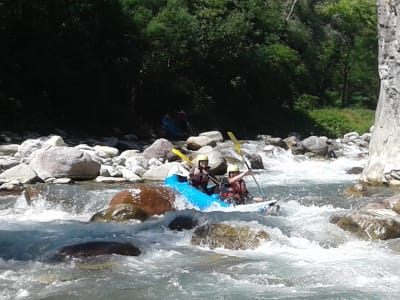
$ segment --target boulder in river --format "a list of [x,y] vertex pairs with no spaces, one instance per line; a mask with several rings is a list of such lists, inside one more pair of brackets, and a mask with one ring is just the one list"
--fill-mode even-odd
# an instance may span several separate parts
[[118,204],[96,213],[90,220],[92,222],[122,222],[132,220],[138,220],[142,221],[147,220],[149,216],[143,209],[139,208],[134,205],[130,204]]
[[54,258],[55,260],[60,259],[67,257],[90,257],[95,256],[116,254],[120,255],[131,256],[137,256],[141,254],[140,249],[133,245],[129,243],[125,243],[109,241],[93,241],[89,242],[77,244],[65,246],[58,251]]
[[150,216],[163,214],[168,211],[174,210],[173,204],[175,199],[175,193],[169,188],[161,186],[137,184],[138,185],[133,185],[130,189],[121,191],[114,196],[110,202],[108,206],[113,206],[119,204],[131,204],[138,208],[140,208]]
[[256,231],[251,229],[247,226],[236,226],[221,223],[217,224],[206,224],[195,229],[191,241],[192,245],[207,247],[211,249],[222,247],[223,248],[237,250],[255,249],[264,241],[269,240],[269,235],[265,231],[261,230]]

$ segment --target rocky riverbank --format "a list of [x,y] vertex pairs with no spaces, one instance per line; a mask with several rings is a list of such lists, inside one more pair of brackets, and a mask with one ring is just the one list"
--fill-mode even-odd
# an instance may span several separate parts
[[[81,141],[76,138],[63,137],[59,135],[27,138],[19,143],[7,143],[7,141],[15,141],[17,137],[4,133],[0,134],[4,143],[0,147],[0,190],[18,191],[23,189],[24,184],[30,184],[38,182],[61,184],[68,184],[78,180],[92,180],[105,183],[157,181],[162,181],[172,172],[187,173],[187,168],[170,149],[177,148],[195,162],[195,157],[202,152],[209,155],[211,170],[215,175],[221,175],[225,173],[228,162],[241,162],[241,157],[232,153],[233,146],[231,141],[224,138],[221,132],[215,131],[209,131],[196,136],[189,137],[186,141],[170,141],[162,138],[151,141],[139,141],[134,135],[127,135],[120,138],[114,136],[97,139],[90,138],[85,141]],[[274,137],[267,135],[260,135],[257,141],[242,141],[254,145],[253,151],[243,147],[244,156],[253,169],[264,169],[264,163],[260,154],[277,155],[283,151],[290,151],[295,155],[305,155],[313,158],[332,159],[343,156],[364,156],[368,154],[370,133],[360,135],[354,132],[334,140],[323,137],[312,136],[302,139],[294,135],[286,138]],[[361,170],[349,168],[349,172],[359,172]]]
[[[0,194],[13,193],[26,193],[26,187],[36,183],[57,184],[72,184],[77,181],[94,181],[100,183],[130,183],[140,189],[147,186],[139,183],[154,181],[162,181],[171,174],[178,173],[186,176],[190,167],[170,150],[177,148],[196,164],[196,156],[201,153],[206,153],[209,157],[211,172],[215,175],[224,175],[228,163],[242,163],[242,159],[234,150],[233,144],[218,131],[209,131],[190,137],[184,141],[172,141],[162,138],[149,141],[141,141],[131,135],[121,137],[108,137],[83,141],[58,135],[26,138],[19,143],[3,143],[0,147]],[[366,157],[368,152],[370,133],[360,134],[351,132],[340,138],[330,139],[324,137],[312,136],[302,139],[295,135],[283,138],[266,135],[259,135],[257,140],[241,141],[243,154],[249,165],[254,169],[264,169],[267,165],[265,157],[278,156],[284,152],[289,152],[293,155],[317,159],[331,160],[341,157]],[[399,196],[377,203],[367,204],[348,214],[332,216],[332,223],[359,236],[374,239],[390,239],[400,236],[400,224],[398,214]],[[128,190],[121,191],[111,199],[109,209],[94,214],[91,221],[124,221],[131,218],[143,221],[153,215],[158,215],[173,209],[173,196],[162,191],[163,186],[144,191],[139,198]],[[365,188],[361,185],[356,185],[348,190],[349,196],[362,196]],[[362,173],[362,166],[348,166],[347,173],[358,174]],[[1,135],[3,141],[16,141],[15,137]]]

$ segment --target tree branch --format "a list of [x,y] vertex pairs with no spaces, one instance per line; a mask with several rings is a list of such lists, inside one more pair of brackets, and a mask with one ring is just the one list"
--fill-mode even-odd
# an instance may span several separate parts
[[297,5],[298,0],[293,0],[292,4],[291,5],[290,9],[286,18],[286,22],[288,21],[293,13],[296,3]]

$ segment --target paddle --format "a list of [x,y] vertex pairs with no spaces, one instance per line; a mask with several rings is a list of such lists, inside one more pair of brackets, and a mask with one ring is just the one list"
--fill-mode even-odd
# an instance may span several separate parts
[[[183,160],[187,162],[188,164],[192,166],[193,164],[189,158],[187,157],[181,152],[177,149],[174,148],[170,151],[173,153],[178,156]],[[210,174],[209,173],[209,177],[215,184],[219,185],[219,180],[215,177]]]
[[[227,132],[227,133],[229,137],[232,141],[237,152],[242,158],[243,163],[244,163],[249,170],[251,170],[251,168],[248,164],[244,157],[243,153],[242,153],[240,145],[238,141],[232,132]],[[256,179],[253,174],[251,174],[253,179],[256,184],[259,191],[262,196],[263,199],[265,199],[265,196],[260,187]]]

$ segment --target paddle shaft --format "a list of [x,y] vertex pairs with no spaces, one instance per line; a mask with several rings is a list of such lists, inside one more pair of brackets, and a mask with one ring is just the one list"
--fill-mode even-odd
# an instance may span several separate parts
[[[241,150],[240,145],[238,141],[232,132],[227,132],[228,135],[232,141],[236,150],[241,157],[243,162],[249,170],[252,170],[250,166],[248,164]],[[259,191],[263,198],[265,198],[265,196],[256,179],[254,175],[252,173],[251,175]]]

